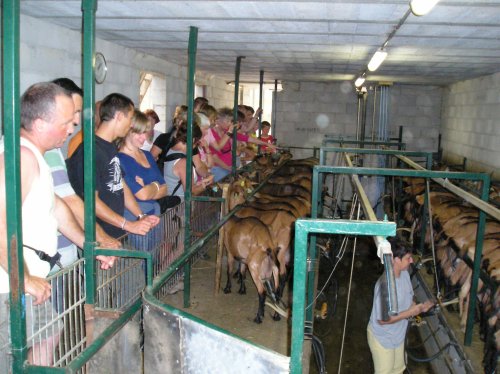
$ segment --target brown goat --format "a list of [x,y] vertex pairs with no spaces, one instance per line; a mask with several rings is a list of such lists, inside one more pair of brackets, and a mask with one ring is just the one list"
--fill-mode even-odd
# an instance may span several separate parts
[[262,210],[251,207],[244,207],[235,214],[240,218],[251,217],[257,218],[267,226],[273,237],[275,245],[278,249],[277,258],[279,265],[279,279],[280,277],[279,287],[277,293],[278,297],[281,298],[286,281],[287,267],[290,261],[290,247],[293,225],[295,221],[295,217],[289,212],[282,210]]
[[255,218],[243,218],[231,217],[224,226],[224,236],[223,240],[227,253],[227,283],[223,293],[231,293],[231,278],[233,271],[234,259],[239,260],[241,264],[240,273],[240,288],[239,293],[243,295],[246,291],[244,282],[245,266],[247,266],[257,289],[259,302],[258,310],[254,322],[261,323],[264,316],[264,307],[266,292],[264,282],[271,281],[275,291],[279,286],[278,269],[276,265],[276,250],[272,239],[268,229],[262,222]]

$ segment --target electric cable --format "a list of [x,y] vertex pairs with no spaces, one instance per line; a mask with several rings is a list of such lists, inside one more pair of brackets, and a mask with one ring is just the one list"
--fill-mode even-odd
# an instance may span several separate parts
[[[344,322],[341,345],[338,368],[338,374],[341,372],[343,354],[345,339],[346,328],[347,324],[347,320],[349,309],[351,291],[353,271],[354,267],[356,250],[357,242],[357,236],[354,237],[353,247],[351,267],[348,287],[347,296],[346,308]],[[359,220],[361,208],[361,204],[358,204],[357,213],[357,219]]]

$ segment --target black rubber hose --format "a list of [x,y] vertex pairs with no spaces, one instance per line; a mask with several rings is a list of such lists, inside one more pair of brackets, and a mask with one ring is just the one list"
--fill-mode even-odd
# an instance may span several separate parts
[[306,336],[310,338],[312,341],[312,347],[315,360],[318,371],[319,374],[326,374],[326,366],[325,353],[323,345],[320,339],[316,336],[312,334],[306,334]]

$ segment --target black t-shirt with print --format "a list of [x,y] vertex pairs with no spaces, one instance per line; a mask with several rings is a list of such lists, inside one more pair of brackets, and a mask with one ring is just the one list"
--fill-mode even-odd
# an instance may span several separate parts
[[[96,178],[95,187],[99,197],[109,208],[119,215],[123,216],[125,207],[124,200],[124,195],[120,162],[117,156],[118,151],[115,145],[97,136],[95,138],[95,160]],[[71,157],[66,160],[68,171],[69,180],[76,193],[83,199],[84,183],[84,178],[83,163],[84,157],[83,144],[80,145]],[[98,218],[97,221],[100,224],[107,234],[115,238],[122,236],[125,232],[118,227],[105,222]]]

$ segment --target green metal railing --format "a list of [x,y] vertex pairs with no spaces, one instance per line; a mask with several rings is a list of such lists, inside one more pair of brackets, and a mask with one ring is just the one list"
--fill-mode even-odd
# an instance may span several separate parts
[[396,232],[396,227],[395,223],[389,222],[379,222],[336,220],[329,220],[313,219],[307,220],[301,219],[296,221],[295,228],[294,263],[293,288],[292,332],[291,339],[291,353],[290,372],[294,374],[301,374],[303,371],[304,360],[308,360],[308,357],[303,357],[304,349],[304,329],[306,318],[306,301],[311,299],[311,290],[314,286],[315,273],[313,269],[308,269],[308,264],[315,260],[317,256],[315,251],[311,250],[312,246],[308,245],[308,234],[315,234],[353,235],[376,236],[394,236]]
[[[488,196],[490,185],[490,176],[484,173],[451,172],[445,171],[433,171],[425,169],[404,156],[426,157],[427,166],[431,165],[432,159],[432,154],[424,152],[406,152],[390,150],[378,150],[331,148],[325,148],[320,152],[338,152],[384,154],[396,156],[404,162],[417,169],[396,169],[374,168],[317,166],[313,169],[313,186],[320,182],[320,175],[326,173],[337,174],[383,176],[408,177],[417,177],[435,180],[443,186],[455,193],[458,193],[460,189],[449,182],[448,179],[469,180],[480,181],[482,186],[481,195],[481,200],[486,203],[488,200]],[[492,281],[480,271],[483,244],[486,219],[485,206],[479,203],[472,197],[468,197],[470,202],[474,203],[480,209],[478,220],[476,240],[476,247],[473,264],[473,269],[471,284],[471,292],[464,344],[470,345],[472,341],[472,334],[476,302],[478,280],[480,276],[488,283]],[[312,215],[314,217],[314,211],[318,206],[318,191],[313,190]],[[426,208],[429,197],[426,191],[424,207],[424,212],[426,212]],[[492,214],[496,214],[497,209],[489,209],[488,212]],[[324,155],[319,158],[324,160]],[[423,231],[426,225],[424,223]]]
[[5,180],[10,182],[5,184],[5,203],[7,215],[6,226],[6,242],[1,244],[7,249],[9,281],[11,291],[9,299],[10,305],[10,321],[11,349],[13,361],[12,366],[13,373],[21,372],[27,356],[26,335],[26,326],[24,308],[24,268],[22,238],[21,190],[20,163],[20,101],[19,76],[20,70],[19,55],[20,33],[20,1],[4,1],[2,10],[3,38],[3,49],[2,53],[3,67],[3,117],[4,139],[4,156]]

